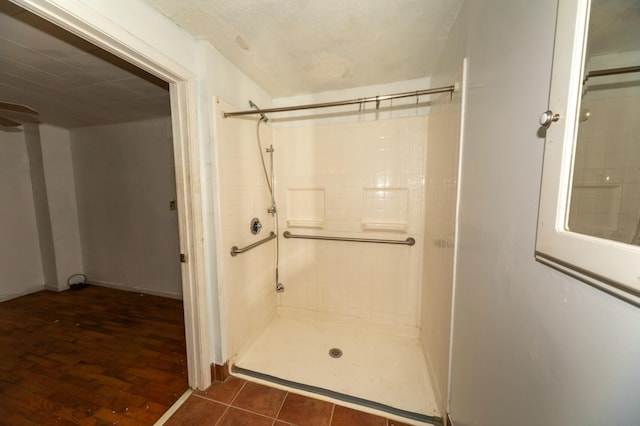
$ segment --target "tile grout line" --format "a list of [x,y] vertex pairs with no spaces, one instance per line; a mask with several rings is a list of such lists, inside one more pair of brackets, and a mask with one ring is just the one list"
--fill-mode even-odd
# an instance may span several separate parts
[[[229,403],[230,404],[227,404],[223,402],[214,400],[210,398],[208,398],[202,395],[195,395],[207,400],[226,406],[226,407],[224,411],[220,417],[216,422],[215,425],[217,426],[222,420],[229,411],[232,405],[231,405],[235,400],[238,396],[246,384],[247,382],[245,381],[236,394]],[[238,407],[233,407],[236,408]]]
[[[279,415],[284,405],[286,400],[290,393],[288,391],[284,391],[286,392],[281,404],[276,414],[275,419],[276,420],[278,420]],[[275,420],[274,423],[275,425]]]
[[330,414],[329,425],[333,424],[332,423],[335,410],[336,404],[332,404],[331,415]]
[[214,402],[218,404],[226,406],[230,406],[230,404],[213,399],[204,395],[202,395],[194,393],[193,396],[209,401]]
[[225,410],[220,417],[216,422],[214,426],[217,426],[221,421],[227,413],[229,411],[230,405],[227,405],[225,409]]
[[247,383],[246,379],[236,394],[229,403],[230,406],[233,405],[233,404],[240,394],[248,382]]
[[[291,394],[289,391],[285,391],[285,395],[279,408],[274,417],[260,413],[244,408],[233,405],[236,400],[248,381],[245,381],[236,394],[229,403],[227,403],[213,399],[205,395],[199,394],[193,391],[190,396],[194,396],[225,406],[225,410],[221,416],[215,424],[218,425],[222,419],[228,412],[230,408],[249,413],[273,420],[272,426],[274,426],[277,421],[292,426],[296,426],[296,424],[285,421],[278,418],[281,412],[287,398]],[[332,404],[331,414],[329,420],[329,425],[332,424],[337,404],[333,403]],[[390,426],[393,424],[391,419],[387,418],[384,418],[385,422],[385,426]]]
[[[220,401],[215,400],[206,396],[193,393],[193,395],[212,402],[225,406],[225,410],[221,416],[218,420],[215,425],[218,425],[220,422],[229,411],[230,408],[260,416],[274,421],[272,423],[274,426],[276,421],[280,421],[284,423],[291,424],[291,423],[282,421],[277,419],[277,416],[282,408],[284,404],[284,399],[275,417],[273,417],[244,408],[233,405],[242,390],[248,382],[246,380],[236,394],[229,403],[225,403]],[[285,396],[285,400],[288,393],[288,391]]]
[[239,411],[241,411],[252,414],[269,419],[277,420],[276,418],[254,411],[240,407],[234,406],[229,405],[228,408],[233,408]]

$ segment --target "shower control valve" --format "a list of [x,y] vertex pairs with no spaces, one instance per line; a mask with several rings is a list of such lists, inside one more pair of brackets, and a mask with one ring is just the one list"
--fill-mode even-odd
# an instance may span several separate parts
[[259,233],[262,227],[262,224],[261,224],[259,219],[257,218],[253,218],[251,221],[250,229],[252,234],[254,234],[254,235]]

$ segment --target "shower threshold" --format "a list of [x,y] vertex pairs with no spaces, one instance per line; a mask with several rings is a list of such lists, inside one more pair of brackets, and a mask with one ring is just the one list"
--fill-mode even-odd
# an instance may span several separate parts
[[441,417],[430,416],[423,414],[407,411],[376,402],[311,385],[297,382],[242,368],[234,365],[231,368],[232,373],[255,378],[263,381],[306,392],[327,397],[336,400],[380,411],[407,419],[434,425],[442,425],[443,421]]
[[353,324],[337,318],[320,318],[305,311],[279,309],[276,317],[272,319],[259,336],[246,346],[231,362],[231,373],[250,380],[258,381],[325,399],[381,415],[387,414],[399,421],[412,424],[442,424],[420,342],[416,334],[380,328],[378,323]]

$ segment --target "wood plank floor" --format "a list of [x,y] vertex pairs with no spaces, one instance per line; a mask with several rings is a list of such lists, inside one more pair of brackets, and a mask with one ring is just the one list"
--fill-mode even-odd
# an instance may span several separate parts
[[153,424],[188,388],[182,301],[93,286],[57,293],[43,291],[0,303],[0,424],[15,425],[104,425],[108,424],[131,425]]

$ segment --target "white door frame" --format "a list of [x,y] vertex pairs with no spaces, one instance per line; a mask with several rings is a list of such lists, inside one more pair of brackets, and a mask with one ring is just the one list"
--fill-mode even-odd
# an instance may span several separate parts
[[10,0],[22,7],[166,81],[170,84],[170,89],[178,214],[178,221],[181,253],[186,254],[186,262],[181,265],[189,387],[205,390],[211,383],[208,327],[204,262],[203,229],[203,216],[201,200],[200,159],[198,136],[196,77],[194,73],[151,47],[109,20],[98,15],[82,3],[67,0],[62,3],[73,5],[73,11],[48,0]]

